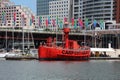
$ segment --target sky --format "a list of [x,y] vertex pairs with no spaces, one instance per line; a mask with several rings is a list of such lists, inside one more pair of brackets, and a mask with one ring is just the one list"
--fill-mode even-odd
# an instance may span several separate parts
[[17,5],[22,5],[30,8],[33,12],[34,13],[36,14],[36,0],[10,0],[10,1],[15,3]]

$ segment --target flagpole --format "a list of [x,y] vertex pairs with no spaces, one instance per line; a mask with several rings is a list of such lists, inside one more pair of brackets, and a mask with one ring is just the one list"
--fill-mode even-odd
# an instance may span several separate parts
[[29,33],[30,27],[32,27],[33,26],[34,18],[33,14],[32,16],[31,14],[30,25],[28,28],[28,38],[27,45],[28,49],[27,53],[30,53],[30,44],[29,37],[30,31]]
[[5,30],[6,34],[5,32],[6,44],[6,50],[7,48],[7,32],[6,19],[6,13],[4,12],[2,12],[2,26],[5,26],[6,28],[6,32]]
[[94,19],[93,26],[94,27],[95,27],[94,31],[94,35],[95,43],[94,47],[96,48],[97,47],[96,44],[97,44],[96,39],[97,34],[96,31],[96,26],[98,26],[94,24],[98,24],[97,23]]
[[86,29],[85,27],[84,34],[84,44],[85,42],[84,47],[86,43]]
[[23,48],[22,52],[24,55],[24,30],[22,26],[22,35],[23,33],[22,38],[22,43],[23,41],[22,50]]
[[[86,43],[86,25],[83,26],[85,26],[84,35],[84,43]],[[86,15],[85,18],[86,20]],[[84,21],[85,23],[85,20]],[[85,47],[85,44],[84,45]]]
[[24,30],[23,28],[24,24],[23,26],[24,22],[24,18],[23,20],[24,17],[22,15],[22,40],[23,44],[22,45],[22,50],[23,48],[22,52],[24,55]]
[[7,31],[6,20],[6,14],[5,12],[3,16],[4,16],[3,20],[4,18],[3,23],[6,27],[6,36],[5,34],[6,38],[6,50],[7,48]]
[[[93,41],[94,32],[92,31],[92,36],[93,34],[92,39],[92,48],[94,46]],[[92,15],[92,24],[91,26],[92,28],[90,29],[93,30],[93,17]]]
[[13,43],[13,47],[12,47],[14,50],[14,26],[12,27],[13,31],[12,33]]
[[55,17],[57,17],[56,22],[57,23],[56,26],[56,46],[57,44],[57,39],[58,41],[57,37],[58,39],[57,35],[58,23],[58,16]]
[[6,28],[6,50],[7,48],[7,26]]
[[56,46],[57,44],[57,31],[58,25],[57,23],[56,30]]
[[[6,27],[6,50],[7,48],[7,25]],[[6,25],[6,24],[5,23],[5,25]]]
[[[13,18],[14,25],[12,27],[13,30],[12,35],[13,41],[13,45],[12,49],[14,50],[14,30],[15,22]],[[14,16],[13,17],[14,19]]]

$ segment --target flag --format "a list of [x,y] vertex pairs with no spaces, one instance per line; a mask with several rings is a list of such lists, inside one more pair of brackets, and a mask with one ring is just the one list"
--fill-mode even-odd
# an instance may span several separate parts
[[31,14],[32,19],[32,23],[34,23],[34,18],[36,18],[32,15]]
[[16,13],[14,13],[14,23],[16,20]]
[[15,27],[16,19],[16,13],[14,12],[13,16],[14,14],[14,25]]
[[55,26],[55,21],[56,20],[52,19],[52,24],[54,28]]
[[50,22],[50,17],[48,15],[48,24],[52,24]]
[[71,23],[72,21],[72,26],[74,26],[74,18],[72,18]]
[[63,23],[62,20],[60,20],[59,25],[59,26],[62,30],[63,27]]
[[2,20],[4,23],[4,20],[5,12],[2,12]]
[[74,23],[74,29],[78,28],[77,27],[77,20],[75,20]]
[[46,19],[45,24],[46,22],[46,27],[48,27],[48,19]]
[[32,24],[32,19],[30,17],[30,27]]
[[85,27],[88,28],[88,18],[85,18]]
[[67,22],[67,18],[65,16],[64,21],[64,23]]
[[104,21],[102,20],[100,20],[100,28],[103,29],[104,29]]
[[57,15],[56,19],[56,23],[58,26],[59,19]]
[[93,22],[93,27],[96,27],[97,25],[97,21],[95,19]]
[[22,25],[23,27],[25,22],[24,19],[24,14],[20,17],[22,17]]
[[5,25],[6,21],[6,15],[5,17],[6,13],[4,12],[2,12],[2,21]]
[[39,20],[39,27],[42,23],[42,17],[40,15]]
[[78,22],[79,25],[82,29],[83,25],[83,22],[79,17]]
[[30,26],[31,26],[33,22],[34,24],[34,18],[36,18],[32,15],[31,14],[30,21]]

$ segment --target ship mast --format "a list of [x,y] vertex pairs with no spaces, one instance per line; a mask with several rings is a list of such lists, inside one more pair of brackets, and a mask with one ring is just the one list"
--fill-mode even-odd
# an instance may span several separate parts
[[69,47],[69,36],[70,28],[68,28],[68,22],[65,22],[63,30],[64,32],[64,40],[65,44],[64,47],[67,48]]

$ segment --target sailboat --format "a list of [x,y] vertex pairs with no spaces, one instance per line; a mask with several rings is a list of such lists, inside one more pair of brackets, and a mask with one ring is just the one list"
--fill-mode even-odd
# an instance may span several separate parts
[[6,27],[6,31],[5,35],[6,41],[5,43],[6,49],[5,48],[1,49],[0,50],[0,58],[4,58],[8,53],[7,52],[7,27],[5,23],[6,23],[6,18],[4,14],[4,17],[2,25]]
[[[35,59],[34,55],[30,55],[33,54],[33,52],[35,52],[35,47],[33,42],[30,42],[30,40],[29,40],[30,38],[29,37],[30,37],[30,32],[29,33],[30,29],[27,29],[26,30],[24,29],[24,23],[22,23],[22,29],[21,30],[22,30],[22,43],[16,43],[16,44],[19,44],[22,45],[22,49],[20,50],[18,49],[18,50],[14,49],[14,45],[15,43],[14,43],[14,36],[13,36],[13,51],[11,52],[12,54],[16,54],[12,56],[6,56],[7,61],[8,59],[11,59],[14,60],[15,59],[15,60],[18,60],[18,59],[20,60],[20,59]],[[31,33],[32,41],[33,41],[33,38]],[[31,49],[31,46],[33,46],[33,49]],[[24,31],[27,31],[27,32],[24,32]],[[25,38],[27,36],[27,39]],[[24,16],[21,16],[24,17]],[[24,22],[24,21],[21,21]],[[13,30],[13,31],[15,31]],[[23,20],[24,20],[24,19]],[[14,28],[13,28],[14,29]],[[14,35],[14,34],[13,34]],[[37,50],[37,49],[36,49]],[[17,53],[16,53],[17,52]]]

